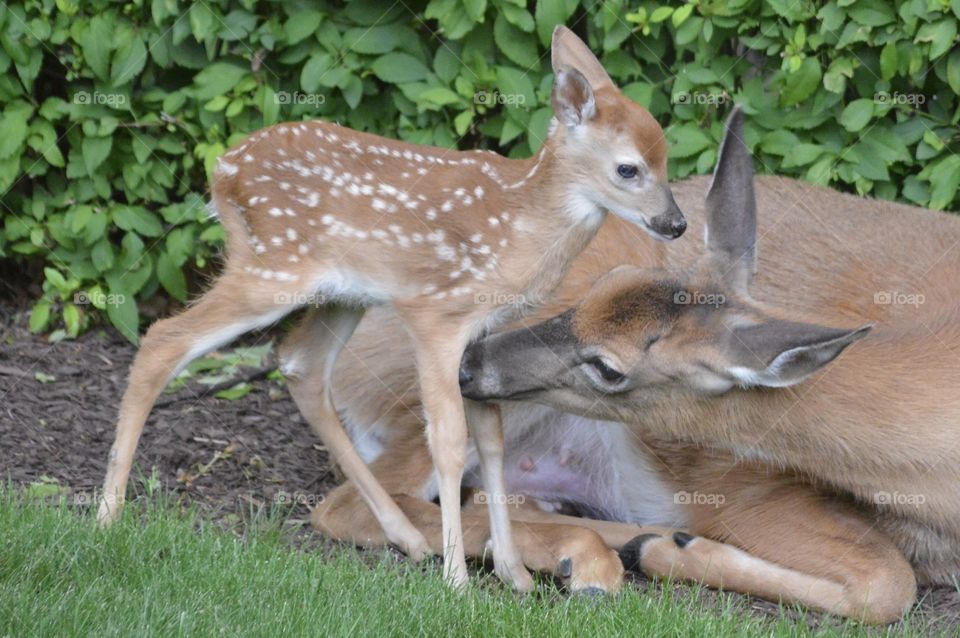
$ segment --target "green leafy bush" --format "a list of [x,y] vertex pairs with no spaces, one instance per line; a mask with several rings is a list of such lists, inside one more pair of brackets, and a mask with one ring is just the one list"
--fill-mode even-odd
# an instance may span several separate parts
[[221,246],[222,230],[204,212],[204,192],[214,159],[243,134],[277,121],[320,117],[362,130],[443,147],[492,148],[518,157],[537,149],[549,123],[549,40],[554,25],[563,22],[588,38],[614,79],[667,126],[674,178],[708,171],[714,162],[723,113],[732,99],[744,104],[749,115],[748,138],[761,171],[790,175],[862,194],[940,208],[957,207],[960,158],[950,150],[957,137],[960,54],[957,39],[960,0],[832,0],[823,4],[805,0],[700,0],[663,7],[656,1],[429,0],[390,2],[257,2],[253,0],[132,0],[33,0],[0,4],[0,216],[0,256],[42,268],[44,293],[31,312],[32,329],[75,336],[102,312],[132,341],[140,327],[136,302],[162,291],[181,301],[188,297],[188,273],[205,267]]

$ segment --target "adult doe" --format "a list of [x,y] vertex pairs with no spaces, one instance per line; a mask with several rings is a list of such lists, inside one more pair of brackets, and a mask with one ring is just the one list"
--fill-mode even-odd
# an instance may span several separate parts
[[[514,537],[526,567],[553,572],[575,590],[617,590],[624,578],[617,552],[632,567],[766,598],[799,603],[874,623],[894,622],[914,602],[917,583],[952,586],[960,577],[960,450],[957,434],[958,337],[960,220],[956,216],[837,192],[788,178],[764,175],[751,180],[736,115],[727,133],[716,173],[671,184],[696,236],[709,227],[708,243],[685,241],[669,245],[666,267],[650,247],[625,238],[623,221],[611,217],[538,316],[543,325],[483,339],[465,355],[465,393],[476,398],[509,398],[502,404],[507,490],[524,505],[511,509]],[[347,424],[366,460],[409,517],[437,545],[440,519],[428,466],[429,456],[413,414],[419,405],[408,340],[390,309],[378,309],[366,318],[338,367],[336,391]],[[369,546],[386,542],[349,481],[329,494],[312,519],[325,534]],[[485,508],[468,499],[463,511],[467,552],[482,556],[488,532]],[[794,324],[807,318],[837,326],[877,326],[830,364],[826,360],[864,333]],[[466,470],[465,485],[482,487],[474,462]],[[809,372],[809,380],[790,388],[738,387],[794,384]],[[759,241],[752,241],[754,201],[762,213],[755,222]]]
[[300,307],[310,306],[302,323],[281,348],[281,366],[300,410],[370,507],[390,541],[415,559],[429,552],[428,544],[366,467],[344,431],[331,398],[331,377],[337,358],[369,305],[390,304],[412,336],[442,510],[445,576],[458,586],[467,580],[460,515],[460,486],[467,450],[468,427],[477,444],[486,486],[493,496],[490,513],[496,573],[519,589],[531,589],[532,580],[515,553],[504,498],[499,412],[461,399],[458,378],[459,360],[470,339],[540,303],[561,280],[572,259],[589,243],[609,210],[663,240],[679,237],[687,225],[666,184],[666,147],[661,128],[647,111],[621,94],[584,43],[564,27],[556,27],[552,46],[554,123],[542,149],[530,160],[509,160],[492,153],[447,151],[402,143],[316,121],[281,124],[253,134],[224,155],[214,173],[211,205],[227,231],[227,263],[218,282],[182,314],[155,323],[144,337],[123,398],[99,511],[99,521],[109,524],[118,514],[138,440],[154,401],[168,380],[195,358],[251,330],[271,324]]

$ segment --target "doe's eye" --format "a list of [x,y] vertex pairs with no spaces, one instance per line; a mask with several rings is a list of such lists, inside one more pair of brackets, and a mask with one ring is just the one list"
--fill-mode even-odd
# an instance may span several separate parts
[[618,175],[626,179],[630,179],[636,177],[638,173],[638,167],[635,165],[622,164],[617,166],[617,171]]
[[612,383],[618,382],[624,379],[625,375],[619,371],[611,367],[600,358],[596,358],[588,362],[600,375],[605,381]]

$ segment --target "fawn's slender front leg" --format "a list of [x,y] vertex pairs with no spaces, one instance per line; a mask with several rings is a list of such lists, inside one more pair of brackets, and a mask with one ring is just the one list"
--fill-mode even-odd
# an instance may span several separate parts
[[534,586],[533,579],[525,568],[513,540],[503,469],[503,458],[504,452],[501,414],[498,406],[481,404],[465,399],[466,421],[477,448],[483,481],[488,497],[491,538],[495,570],[502,580],[522,592],[531,592]]
[[379,523],[388,539],[415,561],[431,553],[427,541],[406,517],[360,457],[343,427],[333,403],[331,379],[336,360],[363,315],[363,310],[332,306],[326,306],[309,312],[295,331],[285,341],[281,350],[282,370],[287,378],[289,389],[302,414],[324,443],[348,479],[352,481]]
[[[461,483],[466,459],[468,436],[464,406],[459,387],[459,365],[467,340],[466,335],[444,339],[435,337],[435,326],[420,328],[411,324],[411,332],[414,339],[417,368],[423,406],[427,422],[428,441],[434,466],[437,473],[441,509],[444,550],[444,575],[448,582],[457,587],[464,586],[468,580],[465,558],[460,508]],[[443,332],[456,334],[456,330],[447,330]]]

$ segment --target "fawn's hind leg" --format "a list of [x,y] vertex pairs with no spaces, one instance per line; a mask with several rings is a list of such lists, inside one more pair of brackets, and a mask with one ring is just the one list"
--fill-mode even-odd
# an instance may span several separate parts
[[300,324],[284,343],[281,349],[281,369],[288,380],[288,387],[298,407],[314,431],[322,440],[348,480],[352,482],[373,513],[390,542],[396,545],[415,561],[431,553],[424,535],[413,526],[360,457],[342,425],[333,402],[331,378],[337,358],[365,312],[361,309],[330,305],[309,311]]
[[143,337],[129,374],[127,385],[121,403],[114,442],[109,456],[108,467],[98,512],[98,522],[105,527],[117,518],[124,502],[126,487],[136,448],[145,423],[158,395],[173,376],[191,361],[251,330],[269,325],[291,312],[292,306],[274,304],[273,298],[265,294],[259,300],[246,293],[249,289],[241,274],[227,273],[194,304],[178,315],[155,322]]

